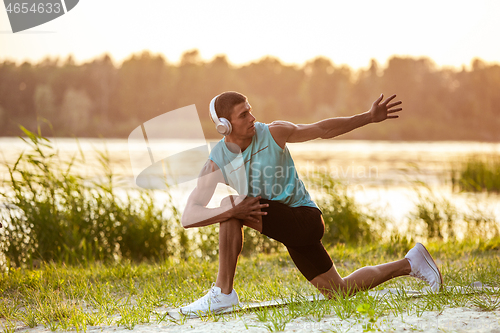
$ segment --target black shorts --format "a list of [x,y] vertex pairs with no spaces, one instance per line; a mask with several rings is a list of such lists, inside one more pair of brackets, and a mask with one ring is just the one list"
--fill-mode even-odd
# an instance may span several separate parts
[[261,204],[266,203],[270,206],[262,209],[268,214],[262,216],[262,234],[263,234],[284,244],[296,266],[309,282],[319,275],[326,272],[333,266],[333,262],[321,242],[325,228],[321,211],[314,207],[300,206],[302,207],[292,207],[276,201],[264,199],[260,199]]

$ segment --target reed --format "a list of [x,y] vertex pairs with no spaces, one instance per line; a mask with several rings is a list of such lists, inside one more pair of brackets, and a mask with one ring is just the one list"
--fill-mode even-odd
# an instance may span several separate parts
[[325,234],[322,240],[326,246],[331,246],[339,243],[343,243],[355,245],[360,244],[365,244],[380,240],[384,231],[388,219],[377,211],[366,206],[360,205],[348,191],[348,186],[326,174],[322,174],[318,173],[307,179],[317,188],[321,190],[321,195],[316,202],[322,211],[325,225]]
[[[457,238],[466,238],[488,239],[500,236],[499,224],[494,213],[482,206],[480,201],[470,200],[462,207],[458,207],[445,197],[436,193],[431,187],[425,184],[417,182],[415,187],[414,187],[417,199],[414,209],[410,212],[408,217],[409,227],[408,233],[423,240],[441,239],[448,240],[454,240]],[[464,235],[457,235],[460,231]]]
[[3,243],[8,266],[18,267],[38,261],[55,261],[69,264],[126,259],[138,261],[170,256],[175,252],[174,235],[179,216],[167,217],[164,212],[172,210],[170,201],[159,207],[155,201],[153,193],[149,191],[133,190],[127,191],[124,199],[117,194],[119,178],[113,172],[110,166],[109,154],[99,152],[99,168],[104,174],[97,180],[86,179],[72,171],[78,166],[83,167],[86,162],[83,154],[75,155],[68,161],[62,160],[52,143],[41,135],[33,133],[21,127],[26,135],[23,139],[29,147],[29,152],[22,153],[13,165],[7,165],[10,177],[1,194],[6,203],[3,214],[4,228],[0,236]]
[[458,191],[477,192],[491,192],[500,193],[500,155],[472,155],[462,162],[456,163],[458,166],[452,167],[451,180],[453,189]]

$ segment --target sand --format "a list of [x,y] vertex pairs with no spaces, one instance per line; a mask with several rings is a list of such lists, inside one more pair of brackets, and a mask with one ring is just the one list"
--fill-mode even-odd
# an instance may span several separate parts
[[[421,332],[496,332],[500,333],[500,311],[485,312],[470,308],[448,308],[441,312],[430,311],[424,313],[419,317],[415,315],[406,315],[395,317],[391,315],[379,318],[371,327],[376,331],[408,332],[412,331]],[[199,318],[187,320],[182,326],[173,323],[147,324],[135,325],[133,332],[190,332],[194,333],[209,332],[269,332],[264,323],[258,321],[255,314],[246,314],[232,319],[227,317],[225,321],[203,321]],[[325,316],[319,323],[311,318],[298,318],[286,324],[284,332],[363,332],[366,327],[367,321],[353,319],[341,320],[333,315]],[[97,327],[87,327],[87,332],[104,332],[131,331],[122,326],[101,326]],[[31,329],[18,327],[17,332],[52,332],[41,325]]]
[[[319,321],[315,320],[312,316],[297,318],[285,324],[284,332],[364,332],[368,330],[390,332],[492,332],[500,333],[500,309],[492,311],[483,311],[479,308],[471,305],[471,307],[446,307],[441,311],[426,311],[418,315],[403,313],[396,316],[391,314],[377,318],[375,322],[371,323],[365,318],[358,316],[342,320],[337,316],[332,314],[325,316]],[[207,332],[211,333],[226,332],[246,332],[251,333],[276,331],[271,321],[261,322],[255,313],[234,313],[225,315],[217,321],[206,318],[193,318],[187,319],[181,324],[177,323],[165,316],[165,320],[161,322],[152,317],[150,323],[134,325],[133,332],[189,332],[196,333]],[[113,325],[109,326],[101,325],[96,327],[88,326],[86,332],[103,332],[107,333],[130,330],[123,326]],[[18,322],[15,332],[52,332],[49,328],[42,325],[32,328],[26,326]],[[388,293],[394,293],[397,289],[385,289],[377,291],[370,291],[371,295],[376,297]],[[176,310],[171,308],[160,308],[156,311],[162,314]],[[425,293],[430,291],[425,289],[421,292],[408,291],[409,295],[413,292],[416,297],[418,293]],[[463,292],[472,293],[470,288],[461,288]],[[115,323],[121,318],[117,315],[112,318]],[[483,287],[480,283],[472,286],[479,289]],[[415,302],[425,302],[425,299],[416,298]],[[5,324],[5,320],[1,319],[0,325]],[[498,289],[489,287],[489,289]]]

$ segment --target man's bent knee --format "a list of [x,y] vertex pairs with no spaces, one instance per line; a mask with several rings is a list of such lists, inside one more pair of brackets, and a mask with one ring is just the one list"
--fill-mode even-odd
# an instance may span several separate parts
[[334,265],[328,271],[319,275],[310,281],[325,297],[331,298],[337,295],[343,295],[350,294],[350,288],[346,282],[345,279],[341,278],[336,269]]
[[[238,204],[246,198],[248,196],[242,195],[231,195],[224,197],[221,201],[220,206],[222,207],[226,207],[228,210],[232,208]],[[259,232],[262,232],[262,216],[258,215],[254,215],[255,219],[257,219],[257,221],[248,220],[244,220],[234,219],[240,222],[241,226],[245,225],[246,226],[251,228]],[[223,223],[225,222],[220,222]]]

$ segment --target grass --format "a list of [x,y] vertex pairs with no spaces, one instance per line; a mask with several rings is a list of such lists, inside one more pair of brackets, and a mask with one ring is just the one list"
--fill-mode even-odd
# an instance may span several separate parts
[[[143,324],[185,325],[189,322],[186,318],[176,321],[165,315],[165,308],[173,308],[196,299],[215,281],[218,263],[192,258],[185,261],[166,260],[158,263],[135,263],[130,261],[117,264],[103,264],[95,263],[83,266],[68,266],[52,263],[43,263],[39,269],[11,268],[0,277],[0,318],[4,331],[12,331],[16,327],[33,327],[41,325],[51,330],[66,330],[87,331],[89,327],[114,325],[130,329]],[[241,257],[234,286],[243,302],[260,301],[276,298],[284,298],[295,302],[288,306],[262,309],[252,314],[240,313],[229,315],[216,315],[203,320],[208,321],[226,321],[241,318],[249,326],[265,327],[269,331],[279,331],[297,325],[299,319],[318,324],[325,318],[336,317],[344,321],[342,325],[362,325],[367,331],[379,329],[382,321],[390,315],[397,317],[412,315],[420,316],[427,311],[440,311],[449,307],[471,307],[483,311],[493,311],[499,308],[499,292],[489,292],[468,296],[452,291],[443,292],[437,295],[426,295],[414,300],[403,293],[376,299],[363,292],[349,298],[338,297],[327,301],[305,302],[303,296],[317,294],[316,290],[301,276],[285,253],[277,253],[271,255],[261,254],[251,258]],[[443,262],[442,272],[448,285],[466,286],[475,281],[480,281],[491,286],[500,287],[498,272],[500,268],[500,238],[488,241],[434,242],[428,244],[429,251]],[[364,265],[373,265],[401,258],[386,246],[373,245],[359,247],[338,245],[329,249],[339,271],[344,276]],[[387,283],[380,287],[402,287],[418,289],[425,285],[419,280],[408,278],[398,278]]]
[[451,179],[453,190],[472,192],[489,192],[500,193],[500,156],[496,155],[473,155],[463,162],[459,162],[458,165],[452,168]]

